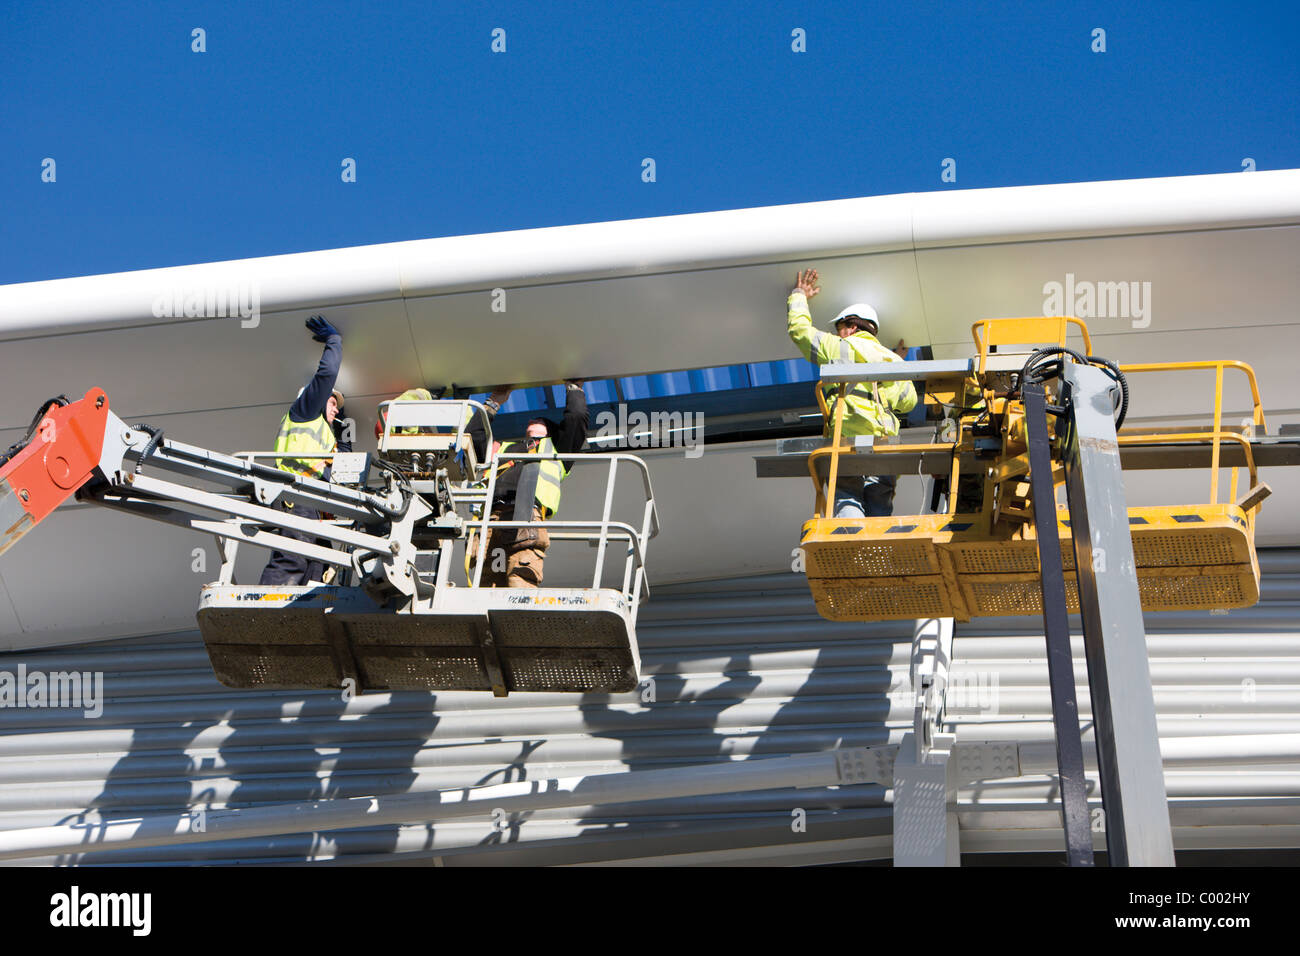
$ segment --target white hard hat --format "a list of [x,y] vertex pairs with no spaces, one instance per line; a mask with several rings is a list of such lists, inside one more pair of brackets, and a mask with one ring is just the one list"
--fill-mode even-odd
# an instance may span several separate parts
[[837,326],[844,319],[855,316],[869,321],[874,324],[879,332],[880,324],[876,311],[870,304],[859,302],[851,305],[843,310],[836,318],[833,325]]

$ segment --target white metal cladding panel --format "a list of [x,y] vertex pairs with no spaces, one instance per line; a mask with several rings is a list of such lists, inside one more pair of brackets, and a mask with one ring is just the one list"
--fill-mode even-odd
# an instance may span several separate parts
[[[654,678],[654,697],[517,695],[501,701],[479,694],[411,693],[368,695],[346,703],[333,693],[239,692],[218,685],[195,633],[0,655],[0,670],[103,671],[106,700],[102,716],[90,721],[78,711],[0,709],[0,830],[84,821],[87,843],[95,840],[95,822],[159,813],[172,823],[194,806],[241,807],[674,766],[897,743],[911,724],[908,624],[833,624],[816,617],[802,577],[788,574],[661,589],[643,611],[639,632],[646,676]],[[890,856],[890,790],[872,785],[739,794],[516,814],[496,826],[488,819],[139,849],[32,859],[44,863],[373,861],[438,857],[447,865],[501,862],[573,863],[693,854],[701,862],[856,859]],[[1300,732],[1300,551],[1262,554],[1265,575],[1262,604],[1228,614],[1151,615],[1149,642],[1162,738]],[[1178,845],[1300,846],[1300,758],[1233,762],[1228,744],[1223,755],[1167,763],[1166,772]],[[1042,635],[1032,617],[958,625],[954,679],[966,697],[954,700],[950,715],[961,740],[1052,741]],[[1056,795],[1049,762],[1032,775],[962,788],[963,845],[973,849],[1048,849],[1061,835],[1048,803]],[[1081,710],[1087,717],[1086,670],[1076,641]],[[807,815],[803,831],[791,827],[796,807]]]

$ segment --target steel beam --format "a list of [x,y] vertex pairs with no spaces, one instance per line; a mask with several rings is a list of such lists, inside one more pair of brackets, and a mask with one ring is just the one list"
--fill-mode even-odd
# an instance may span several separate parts
[[[928,443],[933,440],[933,429],[912,429],[919,436],[914,439],[876,439],[871,450],[839,456],[841,472],[852,474],[926,474],[947,476],[951,465],[951,451],[897,452],[881,451],[892,445]],[[1127,443],[1119,448],[1124,470],[1209,469],[1212,459],[1211,435],[1203,441],[1183,441],[1172,443],[1143,442]],[[815,438],[785,439],[777,442],[777,454],[756,456],[756,475],[760,478],[795,478],[808,481],[807,453],[826,445],[826,440],[819,436]],[[1252,458],[1257,468],[1300,465],[1300,439],[1293,436],[1257,436],[1249,439]],[[1220,444],[1220,463],[1222,467],[1243,467],[1248,464],[1243,446],[1234,439]],[[961,473],[981,473],[987,465],[968,454],[963,457]],[[828,458],[818,465],[824,478],[828,471]]]
[[1059,544],[1045,393],[1042,384],[1030,384],[1023,388],[1034,519],[1039,553],[1043,617],[1067,857],[1071,866],[1090,866],[1094,863],[1076,688],[1074,676],[1062,560]]
[[972,359],[955,359],[951,360],[925,360],[875,363],[831,363],[821,366],[819,374],[822,381],[829,383],[843,381],[848,383],[904,380],[915,381],[939,378],[960,378],[969,373],[972,367]]
[[[976,357],[964,359],[899,361],[874,363],[828,363],[820,367],[819,377],[824,382],[844,382],[851,383],[906,380],[915,381],[940,379],[963,378],[977,369],[979,361]],[[991,354],[986,357],[985,372],[1011,372],[1020,370],[1030,353]]]
[[1114,424],[1113,382],[1101,368],[1067,362],[1062,372],[1062,398],[1067,410],[1064,462],[1096,740],[1110,865],[1173,866],[1172,836],[1157,727],[1154,700],[1119,451]]

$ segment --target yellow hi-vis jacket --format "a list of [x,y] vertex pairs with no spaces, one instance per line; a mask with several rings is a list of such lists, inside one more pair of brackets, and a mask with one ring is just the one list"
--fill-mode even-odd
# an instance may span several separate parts
[[[335,435],[332,427],[324,415],[306,423],[294,422],[287,412],[282,419],[274,448],[276,452],[312,454],[334,452],[337,446]],[[329,459],[321,458],[289,458],[276,459],[277,467],[288,472],[323,480]]]
[[[788,332],[795,345],[806,358],[820,365],[835,363],[874,363],[903,361],[898,355],[884,346],[870,333],[860,331],[846,338],[813,327],[806,296],[795,290],[788,298]],[[841,435],[848,438],[864,435],[894,436],[899,432],[899,421],[896,412],[905,414],[915,407],[918,397],[911,381],[849,385]],[[836,383],[826,383],[823,387],[831,417],[826,421],[825,434],[831,436],[839,402]]]
[[[558,511],[561,495],[561,484],[569,472],[560,459],[537,461],[540,468],[536,487],[535,500],[545,518],[550,518]],[[533,454],[556,454],[552,439],[548,437],[541,439]],[[528,461],[509,460],[502,462],[498,468],[498,475],[510,468],[533,463]],[[505,442],[500,445],[497,453],[506,452],[521,443],[516,442]]]

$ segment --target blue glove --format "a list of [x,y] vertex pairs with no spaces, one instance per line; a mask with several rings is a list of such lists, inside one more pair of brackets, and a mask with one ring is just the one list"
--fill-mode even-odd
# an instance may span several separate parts
[[314,340],[322,343],[327,342],[328,338],[333,335],[339,335],[341,338],[341,333],[320,315],[314,315],[305,322],[306,327],[313,333]]

